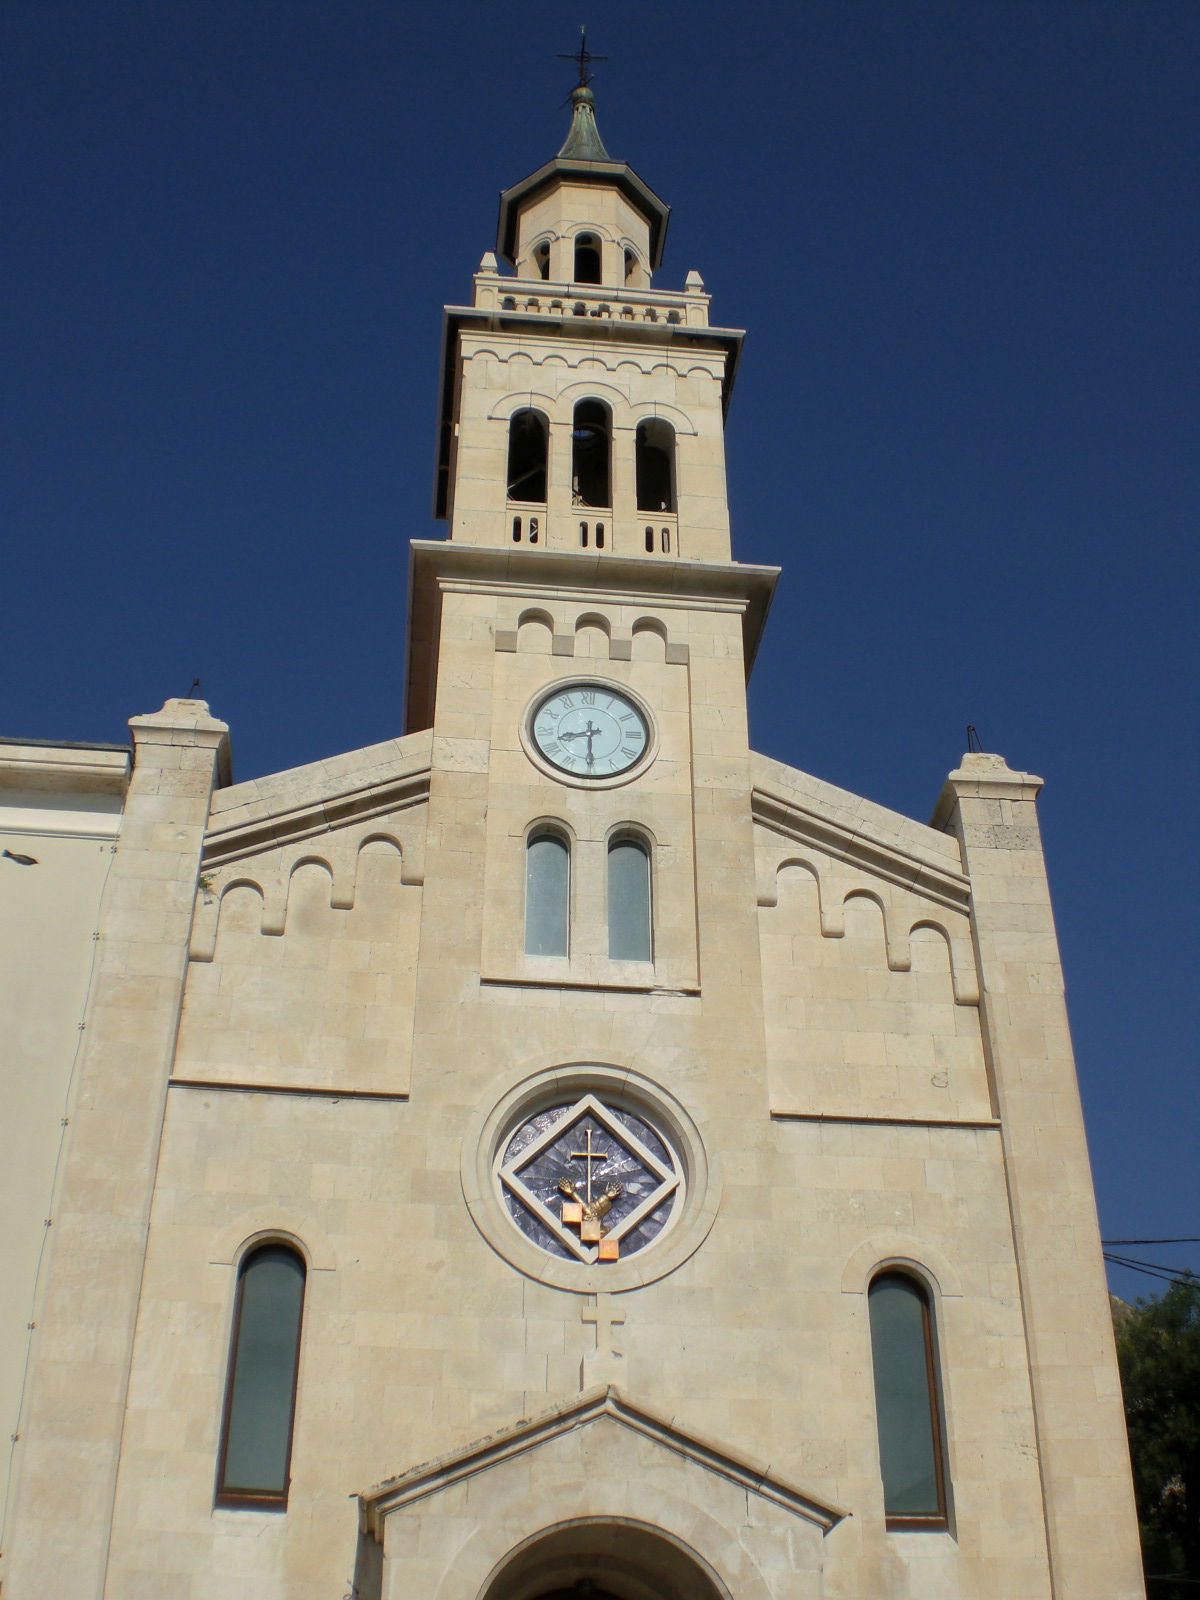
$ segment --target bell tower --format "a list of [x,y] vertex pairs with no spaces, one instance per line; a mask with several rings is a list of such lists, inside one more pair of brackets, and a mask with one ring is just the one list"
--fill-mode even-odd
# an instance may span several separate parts
[[610,157],[597,130],[593,91],[583,83],[573,90],[571,127],[558,156],[501,194],[496,251],[485,254],[475,278],[472,306],[447,308],[436,512],[450,522],[450,539],[472,545],[724,562],[730,553],[722,430],[743,335],[709,325],[709,300],[698,272],[689,272],[682,291],[651,287],[663,253],[669,208],[629,166]]
[[[745,685],[777,572],[731,562],[723,428],[743,333],[709,324],[709,297],[695,271],[680,290],[655,287],[670,209],[626,163],[611,158],[597,129],[593,91],[583,82],[573,89],[571,124],[559,154],[501,194],[497,242],[474,276],[472,305],[446,308],[437,512],[449,522],[449,539],[412,544],[407,712],[409,731],[433,728],[435,813],[442,753],[458,765],[443,779],[482,831],[478,972],[483,983],[698,993],[703,949],[697,926],[722,927],[722,915],[701,918],[696,854],[710,827],[749,835]],[[454,906],[446,931],[445,961],[462,960],[462,904]],[[622,898],[623,873],[638,887]],[[707,812],[696,820],[698,790]]]

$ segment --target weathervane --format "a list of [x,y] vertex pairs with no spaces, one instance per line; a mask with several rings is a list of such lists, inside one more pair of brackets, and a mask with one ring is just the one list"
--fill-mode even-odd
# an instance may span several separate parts
[[586,41],[586,25],[581,27],[581,42],[578,52],[571,54],[560,53],[558,58],[575,61],[578,65],[579,72],[578,87],[588,87],[593,75],[587,69],[592,62],[607,61],[607,57],[593,54],[587,50]]

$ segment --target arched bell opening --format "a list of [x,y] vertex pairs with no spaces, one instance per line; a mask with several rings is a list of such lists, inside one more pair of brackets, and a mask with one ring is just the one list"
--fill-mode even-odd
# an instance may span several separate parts
[[613,1518],[566,1523],[529,1539],[503,1561],[483,1591],[479,1600],[731,1600],[727,1589],[696,1554],[657,1528]]

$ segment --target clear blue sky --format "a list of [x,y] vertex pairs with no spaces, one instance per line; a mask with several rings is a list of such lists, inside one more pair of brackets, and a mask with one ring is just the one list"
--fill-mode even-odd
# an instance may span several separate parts
[[[1197,158],[1200,7],[1192,0],[837,0],[784,4],[410,5],[394,0],[6,0],[7,426],[3,731],[29,737],[122,741],[125,720],[202,681],[204,696],[232,726],[236,776],[247,778],[392,736],[400,730],[406,540],[440,534],[430,514],[440,305],[467,297],[470,273],[493,241],[497,192],[550,157],[562,141],[578,22],[588,19],[604,140],[674,206],[661,286],[702,271],[719,321],[750,330],[728,430],[736,555],[785,570],[751,692],[756,748],[922,819],[976,723],[986,747],[1047,778],[1042,810],[1105,1234],[1120,1237],[1200,1234],[1196,1039]],[[1200,1268],[1199,1246],[1143,1255]],[[1153,1282],[1118,1272],[1119,1293],[1154,1292]]]

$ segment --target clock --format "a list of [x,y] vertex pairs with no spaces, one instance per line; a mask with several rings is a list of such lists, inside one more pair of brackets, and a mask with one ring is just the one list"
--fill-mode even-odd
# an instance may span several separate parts
[[651,734],[646,717],[631,697],[620,690],[602,683],[577,682],[551,692],[538,702],[530,719],[529,732],[534,749],[553,767],[580,779],[608,778],[622,774],[637,764],[647,751]]

